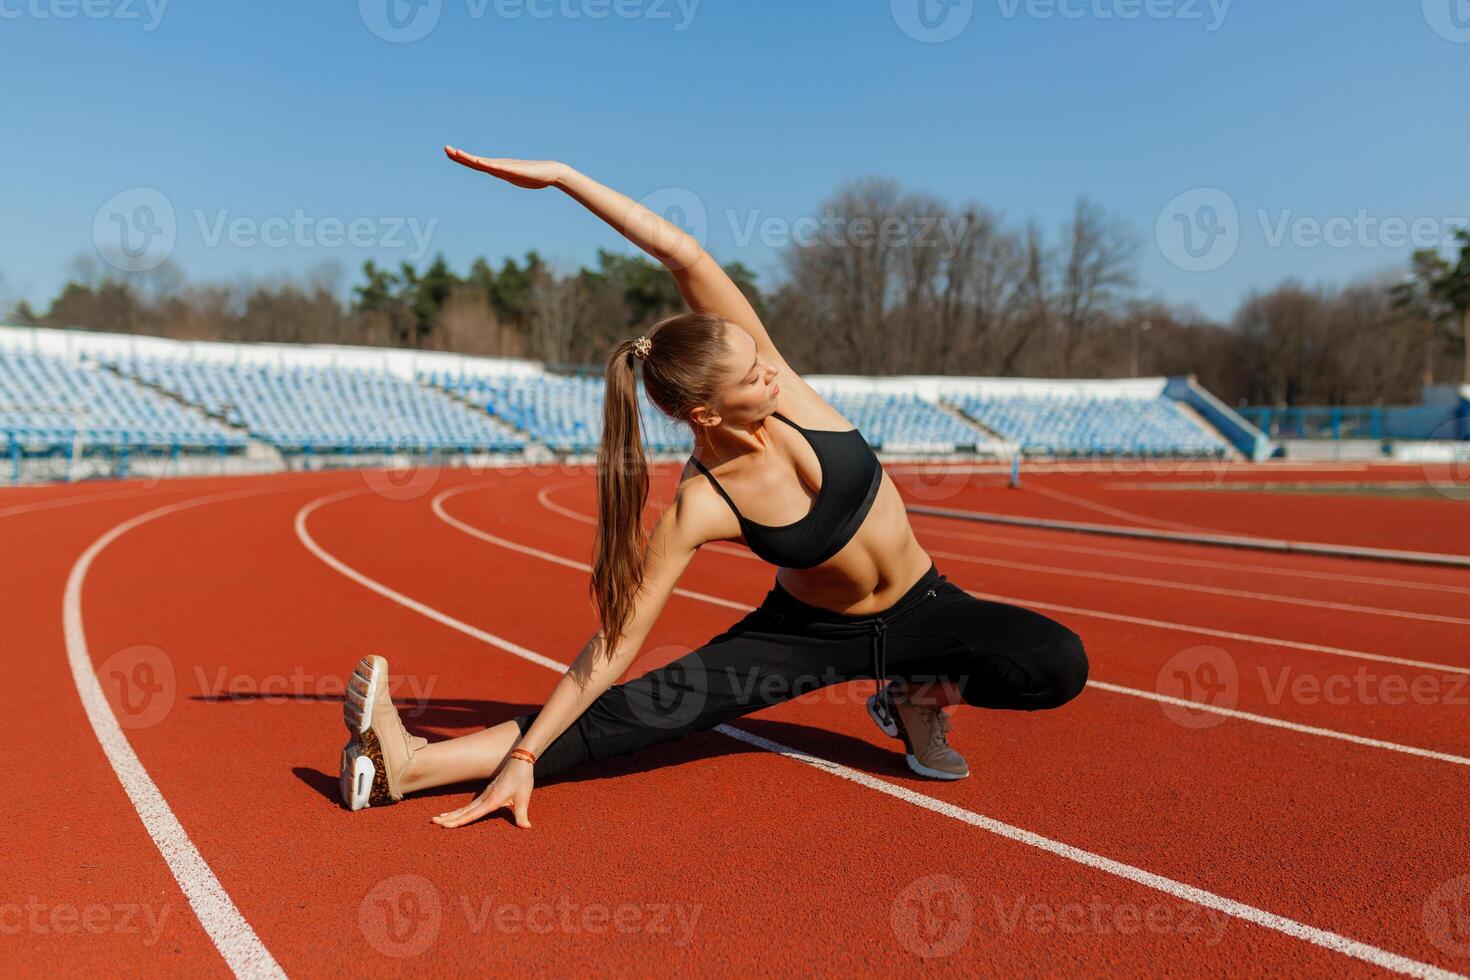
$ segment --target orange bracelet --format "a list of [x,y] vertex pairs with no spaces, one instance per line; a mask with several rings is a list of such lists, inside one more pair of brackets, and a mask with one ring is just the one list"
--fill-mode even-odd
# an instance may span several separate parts
[[530,763],[534,766],[536,759],[536,755],[528,750],[518,747],[509,752],[511,757],[521,759]]

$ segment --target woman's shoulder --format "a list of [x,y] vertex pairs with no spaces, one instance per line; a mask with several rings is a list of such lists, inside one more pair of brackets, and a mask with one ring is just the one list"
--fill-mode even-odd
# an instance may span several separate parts
[[705,472],[696,465],[695,457],[691,454],[680,475],[674,497],[665,513],[678,523],[684,532],[699,538],[703,542],[738,538],[741,534],[741,528],[730,507],[719,494]]
[[794,372],[783,372],[777,376],[780,391],[776,398],[774,411],[802,428],[820,430],[843,430],[857,427],[845,417],[805,380]]

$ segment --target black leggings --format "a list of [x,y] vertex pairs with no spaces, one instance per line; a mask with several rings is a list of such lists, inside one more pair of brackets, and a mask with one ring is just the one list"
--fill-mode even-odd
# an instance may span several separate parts
[[[977,599],[948,580],[932,566],[893,606],[876,615],[852,616],[800,602],[777,583],[755,610],[701,647],[663,667],[606,690],[539,757],[534,771],[538,781],[589,761],[632,752],[703,730],[826,686],[862,678],[891,677],[912,685],[945,680],[954,682],[966,703],[979,707],[1030,710],[1055,708],[1074,698],[1086,685],[1088,662],[1079,636],[1059,623],[1025,608]],[[523,735],[539,711],[514,718]]]

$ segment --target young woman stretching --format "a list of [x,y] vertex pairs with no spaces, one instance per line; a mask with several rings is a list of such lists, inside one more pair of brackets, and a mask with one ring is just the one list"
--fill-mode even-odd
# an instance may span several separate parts
[[[637,340],[620,342],[607,357],[604,426],[597,467],[599,510],[590,589],[601,624],[541,709],[473,734],[434,743],[406,733],[389,698],[386,660],[368,656],[356,668],[344,707],[351,738],[342,756],[342,796],[350,809],[392,803],[417,790],[470,780],[493,780],[471,803],[432,818],[443,827],[460,827],[508,805],[519,827],[527,827],[532,783],[584,763],[677,739],[825,686],[866,677],[880,681],[867,710],[884,732],[903,741],[909,768],[926,778],[959,779],[969,774],[966,762],[947,742],[948,705],[1034,710],[1061,706],[1083,690],[1089,667],[1079,637],[1060,624],[1027,609],[977,599],[942,576],[914,536],[900,495],[859,431],[788,366],[744,295],[694,239],[639,204],[559,162],[479,158],[446,146],[450,159],[526,188],[559,187],[670,269],[692,313],[666,318]],[[613,683],[634,659],[696,550],[711,541],[741,541],[779,571],[759,608],[681,659],[622,684]],[[672,501],[645,539],[641,518],[650,484],[639,429],[635,373],[639,367],[648,396],[665,414],[692,427],[696,447]]]

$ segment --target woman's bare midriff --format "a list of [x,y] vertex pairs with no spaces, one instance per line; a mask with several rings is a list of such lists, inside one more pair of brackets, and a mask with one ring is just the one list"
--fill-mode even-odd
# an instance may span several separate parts
[[885,472],[872,506],[863,524],[840,552],[820,565],[806,569],[781,568],[776,577],[780,585],[796,599],[811,605],[850,615],[869,615],[879,613],[895,604],[929,568],[932,561],[914,536],[900,493]]

